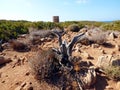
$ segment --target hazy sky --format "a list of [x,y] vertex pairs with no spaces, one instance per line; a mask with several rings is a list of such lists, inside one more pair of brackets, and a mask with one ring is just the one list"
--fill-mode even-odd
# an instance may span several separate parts
[[20,20],[37,21],[52,21],[52,17],[57,15],[58,16],[60,17],[60,21],[71,21],[78,20],[76,21],[85,20],[103,21],[114,20],[120,20],[120,0],[0,0],[0,19],[16,20]]

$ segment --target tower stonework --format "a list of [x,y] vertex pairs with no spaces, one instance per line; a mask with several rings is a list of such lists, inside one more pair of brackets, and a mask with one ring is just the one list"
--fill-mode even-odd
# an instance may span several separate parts
[[59,16],[53,16],[53,22],[58,23],[59,23]]

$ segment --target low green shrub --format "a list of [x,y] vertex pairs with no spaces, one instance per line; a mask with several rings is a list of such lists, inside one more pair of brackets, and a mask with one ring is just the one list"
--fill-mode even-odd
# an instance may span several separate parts
[[72,24],[70,25],[69,25],[67,29],[69,30],[67,31],[77,32],[81,29],[79,28],[78,24]]

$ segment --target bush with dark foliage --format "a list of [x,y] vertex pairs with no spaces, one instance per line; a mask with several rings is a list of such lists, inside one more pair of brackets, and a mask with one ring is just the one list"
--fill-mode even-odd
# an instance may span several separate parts
[[76,24],[72,24],[68,26],[68,31],[77,32],[80,30],[79,26]]

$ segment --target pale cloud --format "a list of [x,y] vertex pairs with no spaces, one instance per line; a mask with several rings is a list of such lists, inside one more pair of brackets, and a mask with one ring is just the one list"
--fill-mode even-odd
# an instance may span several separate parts
[[84,4],[88,2],[88,0],[76,0],[76,3],[80,4]]

